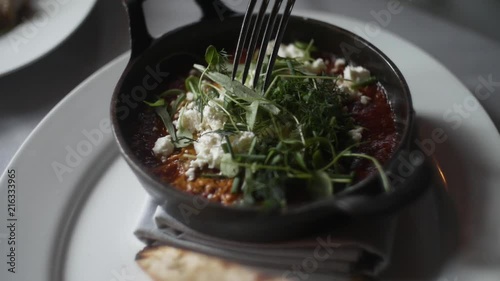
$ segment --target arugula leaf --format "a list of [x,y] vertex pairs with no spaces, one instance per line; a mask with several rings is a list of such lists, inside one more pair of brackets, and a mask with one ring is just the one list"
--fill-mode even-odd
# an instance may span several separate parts
[[177,143],[177,137],[175,129],[170,115],[165,105],[160,107],[156,107],[156,113],[159,115],[163,122],[168,132],[172,137],[175,143],[176,141]]
[[219,61],[220,58],[218,50],[212,45],[210,45],[207,49],[206,51],[205,58],[206,61],[209,66],[216,65],[220,62]]
[[259,100],[263,102],[259,105],[273,115],[276,115],[280,113],[280,109],[263,98],[263,97],[253,90],[245,86],[241,82],[234,80],[234,81],[228,76],[220,73],[208,71],[204,66],[194,64],[194,68],[201,71],[205,73],[207,77],[227,90],[235,95],[239,98],[243,99],[249,102],[254,102],[252,101]]
[[249,105],[251,106],[246,107],[246,120],[248,128],[248,130],[253,131],[257,118],[258,111],[260,104],[260,102],[258,101],[254,101]]
[[308,192],[310,196],[314,199],[320,199],[329,197],[333,196],[333,186],[332,181],[330,177],[327,172],[321,171],[317,171],[311,175],[311,177],[308,183]]
[[227,65],[229,60],[228,58],[228,54],[223,50],[219,51],[212,45],[210,45],[207,49],[205,55],[205,62],[206,60],[208,67],[206,68],[213,71],[217,71],[226,74],[228,73],[227,69]]
[[185,86],[188,92],[192,92],[195,96],[198,96],[200,92],[199,83],[200,85],[200,78],[196,76],[189,76],[185,81]]
[[369,79],[356,83],[354,83],[349,87],[355,90],[357,90],[370,85],[374,84],[379,80],[375,77],[370,77]]
[[157,102],[152,103],[150,102],[144,101],[144,103],[151,107],[158,107],[165,106],[165,100],[162,98],[161,98],[156,101]]
[[164,98],[172,96],[178,96],[184,93],[185,92],[179,89],[171,89],[169,90],[168,90],[159,95],[160,98]]

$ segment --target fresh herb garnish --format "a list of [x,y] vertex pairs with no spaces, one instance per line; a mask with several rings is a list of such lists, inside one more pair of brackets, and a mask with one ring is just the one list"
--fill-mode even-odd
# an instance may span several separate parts
[[364,81],[359,82],[357,83],[353,83],[351,86],[352,89],[357,90],[367,86],[369,86],[376,83],[378,81],[376,77],[370,77],[370,78]]
[[[223,114],[227,121],[221,129],[209,133],[218,133],[222,139],[221,147],[224,153],[221,159],[220,174],[201,174],[201,177],[233,179],[232,193],[242,194],[242,204],[258,204],[268,207],[285,207],[290,194],[300,193],[306,199],[316,200],[333,196],[353,183],[355,176],[349,168],[352,158],[359,158],[371,161],[379,172],[383,186],[388,191],[390,187],[388,179],[377,159],[369,155],[355,152],[360,143],[353,140],[349,133],[357,128],[357,124],[345,108],[352,97],[339,86],[339,77],[324,75],[311,75],[306,70],[305,63],[313,60],[311,55],[316,49],[312,41],[308,43],[296,42],[295,46],[304,51],[305,56],[298,59],[278,58],[273,71],[273,81],[265,92],[259,84],[250,89],[237,80],[232,80],[227,69],[229,62],[228,55],[223,51],[219,52],[214,46],[209,46],[205,55],[207,66],[195,65],[194,68],[200,72],[200,76],[190,76],[185,81],[186,92],[179,90],[170,90],[160,96],[158,101],[146,104],[154,107],[166,126],[167,130],[177,143],[181,138],[188,141],[182,144],[187,145],[202,136],[185,133],[180,129],[176,132],[172,119],[175,114],[182,115],[185,109],[187,93],[192,94],[194,105],[203,119],[204,108],[209,105]],[[235,149],[232,144],[232,138],[243,132],[252,132],[255,136],[249,148],[242,152]],[[368,80],[350,86],[355,90],[375,83],[377,79],[373,77]]]

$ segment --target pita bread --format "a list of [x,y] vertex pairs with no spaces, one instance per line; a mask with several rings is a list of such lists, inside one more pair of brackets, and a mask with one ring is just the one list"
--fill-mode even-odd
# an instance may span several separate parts
[[236,281],[287,281],[286,279],[266,276],[258,271],[216,258],[183,250],[165,246],[155,247],[147,248],[139,253],[137,257],[137,261],[140,267],[155,281]]

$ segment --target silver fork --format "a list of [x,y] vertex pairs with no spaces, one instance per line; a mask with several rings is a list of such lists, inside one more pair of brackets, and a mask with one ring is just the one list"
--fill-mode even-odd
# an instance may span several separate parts
[[[253,57],[260,39],[259,52],[253,83],[253,89],[257,87],[260,78],[268,44],[271,40],[272,34],[279,17],[279,12],[282,6],[283,0],[276,0],[273,7],[266,24],[264,35],[260,37],[267,9],[271,0],[263,0],[256,19],[253,23],[252,31],[249,35],[250,28],[252,24],[252,17],[258,0],[250,0],[244,19],[239,37],[234,60],[232,77],[233,81],[236,77],[243,51],[246,49],[244,69],[242,79],[243,85],[247,80]],[[271,82],[272,72],[285,31],[296,0],[287,0],[286,6],[280,21],[279,26],[274,39],[275,45],[269,61],[263,86],[264,92]]]

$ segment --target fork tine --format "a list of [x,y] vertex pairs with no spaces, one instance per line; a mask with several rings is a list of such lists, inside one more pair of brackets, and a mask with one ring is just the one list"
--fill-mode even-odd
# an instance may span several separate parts
[[262,41],[260,47],[258,59],[256,69],[255,75],[253,83],[254,90],[258,84],[262,70],[263,63],[267,52],[267,46],[270,40],[270,38],[273,32],[278,18],[278,14],[282,4],[283,0],[277,0],[274,6],[268,21],[265,33]]
[[285,31],[295,3],[295,0],[288,0],[287,4],[278,29],[278,33],[275,41],[276,43],[274,47],[273,52],[270,58],[268,67],[267,69],[265,82],[263,87],[264,91],[268,88],[271,82],[272,73],[278,53]]
[[243,50],[246,43],[246,39],[247,39],[251,21],[253,13],[254,10],[257,2],[257,0],[251,0],[248,5],[246,14],[245,14],[242,27],[240,33],[237,45],[233,66],[232,80],[234,80],[236,76],[242,53]]
[[251,38],[249,47],[247,51],[245,66],[242,79],[242,83],[245,84],[247,78],[251,63],[252,58],[250,57],[254,54],[256,47],[260,34],[265,16],[266,11],[269,4],[270,0],[263,0],[259,12],[256,22],[254,26]]

